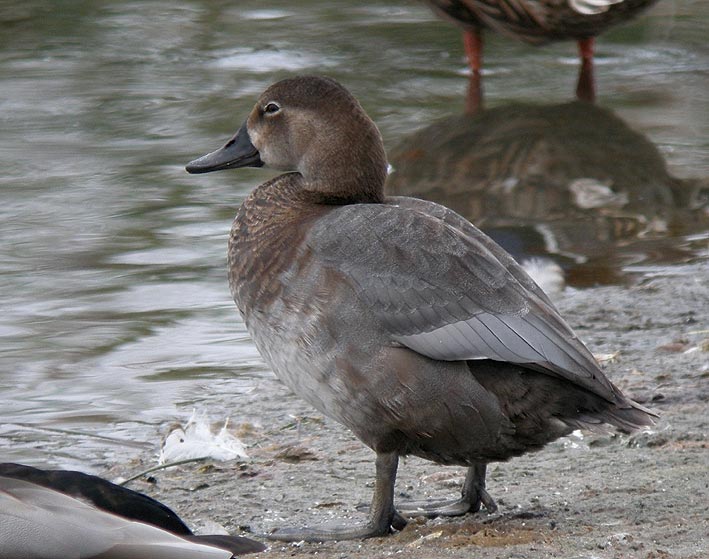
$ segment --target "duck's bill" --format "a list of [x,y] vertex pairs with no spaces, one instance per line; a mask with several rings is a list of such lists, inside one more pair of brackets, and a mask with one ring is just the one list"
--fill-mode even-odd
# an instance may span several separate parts
[[204,173],[227,169],[245,167],[261,167],[263,164],[258,151],[250,141],[245,122],[238,131],[222,148],[194,160],[187,164],[186,171],[193,174]]

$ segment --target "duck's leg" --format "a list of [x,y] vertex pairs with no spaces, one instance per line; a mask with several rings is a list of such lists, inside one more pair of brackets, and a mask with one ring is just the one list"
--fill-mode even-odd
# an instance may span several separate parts
[[483,45],[481,32],[477,29],[466,29],[463,35],[464,47],[466,55],[468,59],[469,65],[473,73],[480,73],[482,68],[482,55]]
[[595,102],[595,90],[594,67],[593,59],[594,51],[595,39],[592,37],[583,39],[578,41],[579,52],[581,60],[581,65],[577,84],[576,95],[579,100],[591,102]]
[[466,29],[463,34],[464,49],[466,54],[471,71],[467,96],[466,101],[466,114],[473,114],[482,109],[483,99],[481,71],[482,69],[482,53],[483,49],[482,34],[480,30],[474,29]]
[[398,463],[398,455],[394,453],[377,453],[376,460],[376,475],[374,493],[368,519],[364,524],[351,526],[339,526],[315,528],[291,528],[279,529],[267,536],[270,539],[282,541],[301,541],[316,542],[336,540],[359,539],[387,535],[391,530],[392,526],[397,529],[402,529],[407,522],[395,511],[393,502],[394,488]]
[[469,467],[462,490],[461,498],[453,501],[418,501],[403,503],[397,506],[399,512],[408,516],[423,516],[431,518],[439,516],[460,516],[470,512],[478,512],[483,505],[489,513],[497,512],[497,505],[485,488],[486,464],[476,464]]

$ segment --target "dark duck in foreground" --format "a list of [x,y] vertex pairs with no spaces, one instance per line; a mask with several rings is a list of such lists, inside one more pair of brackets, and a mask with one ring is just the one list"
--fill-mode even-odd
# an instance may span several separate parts
[[243,537],[223,535],[194,535],[185,523],[167,506],[147,496],[95,476],[75,471],[45,470],[14,463],[0,463],[0,559],[65,559],[69,558],[134,559],[228,559],[235,556],[265,550],[264,544]]
[[564,40],[575,40],[578,44],[581,63],[576,93],[579,99],[589,101],[595,100],[595,86],[593,72],[593,56],[595,37],[614,25],[630,20],[658,0],[424,0],[439,14],[463,27],[464,46],[472,73],[468,102],[470,111],[478,109],[482,102],[480,75],[482,68],[482,33],[484,29],[489,29],[534,45]]
[[[243,126],[224,147],[188,164],[190,174],[261,164],[288,172],[257,187],[241,205],[229,238],[228,269],[231,291],[258,350],[280,379],[319,410],[343,424],[376,453],[376,482],[368,520],[364,525],[322,529],[287,529],[274,532],[274,539],[315,541],[380,536],[406,523],[400,514],[453,515],[497,507],[485,488],[485,465],[535,450],[576,429],[607,423],[628,431],[652,423],[653,414],[625,397],[604,375],[588,349],[581,343],[542,291],[501,247],[459,215],[438,204],[407,197],[385,197],[383,188],[388,166],[379,130],[352,95],[335,81],[319,77],[298,77],[274,83],[260,97]],[[461,499],[452,502],[393,506],[398,457],[412,454],[443,464],[468,466]]]

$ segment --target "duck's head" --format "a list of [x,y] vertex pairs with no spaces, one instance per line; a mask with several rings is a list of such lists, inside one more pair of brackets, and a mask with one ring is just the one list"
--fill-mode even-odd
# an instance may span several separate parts
[[281,170],[299,172],[303,178],[303,188],[338,198],[355,199],[359,201],[382,201],[387,165],[382,139],[377,128],[358,102],[346,89],[332,79],[313,76],[303,76],[282,80],[272,85],[261,95],[245,122],[234,136],[221,148],[189,163],[185,169],[191,173],[202,173],[233,168],[266,166]]

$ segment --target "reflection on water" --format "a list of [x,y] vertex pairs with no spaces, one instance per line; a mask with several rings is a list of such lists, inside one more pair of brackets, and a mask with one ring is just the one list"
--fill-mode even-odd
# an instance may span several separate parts
[[394,171],[388,179],[388,193],[426,198],[453,208],[493,236],[518,258],[551,255],[565,268],[570,282],[576,286],[618,282],[625,264],[677,261],[695,255],[686,236],[709,229],[709,180],[679,179],[670,175],[658,148],[609,110],[582,101],[551,105],[510,104],[468,115],[457,115],[440,120],[408,137],[389,153]]
[[[265,169],[189,177],[182,166],[237,128],[258,94],[274,80],[297,73],[325,73],[348,85],[379,125],[388,147],[403,145],[440,120],[439,146],[424,147],[454,150],[410,181],[435,194],[434,176],[449,176],[462,210],[486,225],[501,215],[505,194],[514,218],[498,228],[498,237],[525,244],[524,251],[547,250],[549,245],[518,236],[520,222],[536,216],[552,227],[547,214],[573,202],[563,169],[578,164],[595,183],[577,186],[582,200],[613,191],[606,206],[576,211],[579,227],[552,229],[561,263],[578,277],[576,284],[611,280],[632,251],[650,256],[643,261],[667,267],[706,236],[682,237],[694,229],[691,203],[704,203],[685,179],[709,177],[709,140],[706,26],[709,16],[705,0],[664,0],[636,22],[605,34],[597,52],[600,105],[594,117],[625,140],[606,139],[614,150],[644,158],[630,170],[589,152],[589,162],[572,163],[553,140],[542,140],[542,129],[555,126],[546,109],[514,109],[542,103],[577,110],[568,103],[577,62],[573,44],[533,48],[491,36],[485,71],[487,129],[507,123],[484,145],[501,153],[454,153],[455,134],[469,145],[462,117],[466,66],[457,29],[434,16],[423,3],[406,0],[290,0],[91,2],[28,0],[0,5],[0,366],[0,459],[93,470],[137,454],[146,458],[157,453],[161,426],[190,416],[193,407],[208,410],[212,419],[257,419],[266,400],[280,398],[230,299],[224,270],[227,231],[238,204],[248,190],[271,175]],[[503,154],[520,167],[533,155],[540,168],[533,178],[552,173],[554,182],[506,183],[498,170],[509,165]],[[476,214],[468,188],[471,157],[475,159],[485,214]],[[535,141],[526,144],[514,136],[520,118]],[[446,141],[446,116],[459,121],[460,130]],[[394,150],[396,179],[406,172],[401,150]],[[417,153],[409,151],[407,163],[415,166]],[[672,213],[689,210],[683,221]],[[650,184],[643,194],[640,176]],[[533,215],[521,215],[516,203]]]

